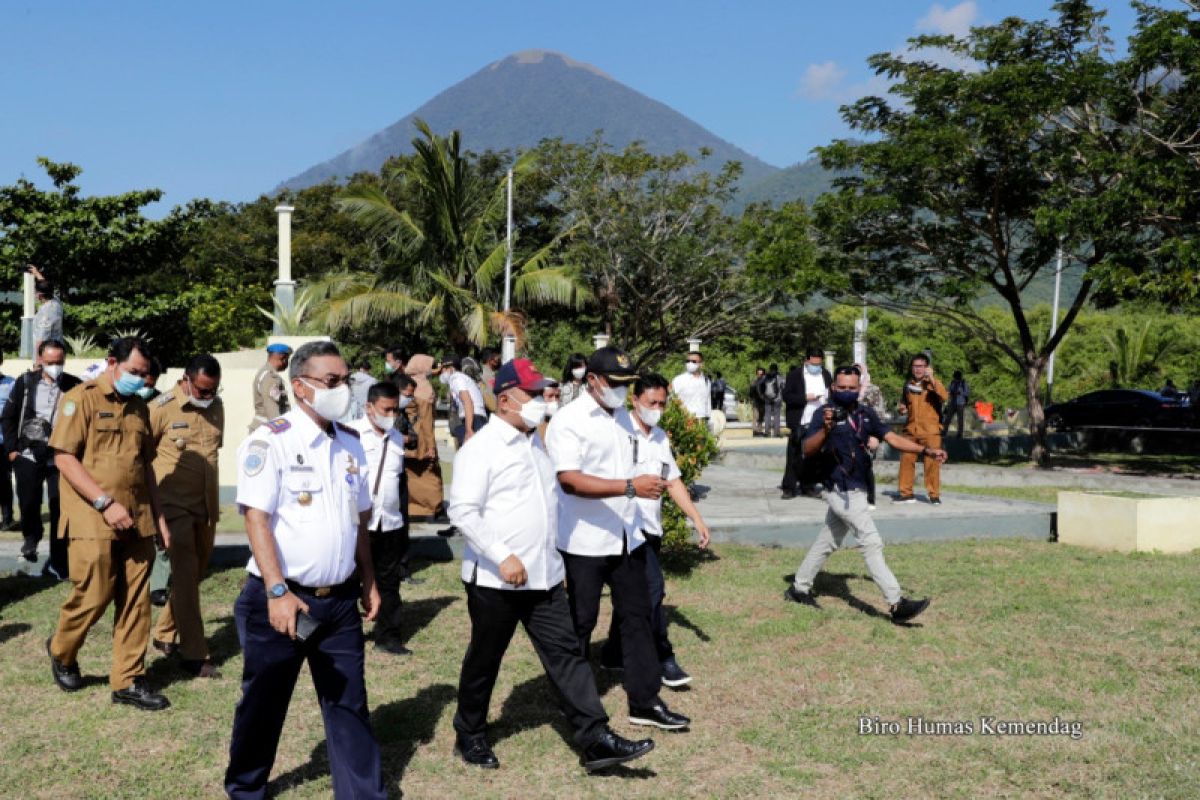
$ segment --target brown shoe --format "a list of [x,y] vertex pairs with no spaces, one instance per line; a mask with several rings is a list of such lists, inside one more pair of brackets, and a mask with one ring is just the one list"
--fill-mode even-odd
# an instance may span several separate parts
[[206,659],[204,660],[185,660],[181,662],[181,666],[184,671],[196,678],[218,679],[222,677],[220,672],[212,661]]

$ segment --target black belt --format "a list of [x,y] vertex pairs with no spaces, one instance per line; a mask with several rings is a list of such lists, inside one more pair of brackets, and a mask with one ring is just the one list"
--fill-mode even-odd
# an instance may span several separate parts
[[[349,594],[357,594],[360,585],[356,575],[338,585],[318,587],[308,587],[289,579],[284,581],[290,592],[303,595],[319,598]],[[251,574],[251,578],[263,583],[263,579],[259,576]]]

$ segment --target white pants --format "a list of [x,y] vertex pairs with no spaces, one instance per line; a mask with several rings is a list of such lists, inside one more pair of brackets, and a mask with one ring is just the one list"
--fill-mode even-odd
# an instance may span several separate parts
[[867,494],[861,490],[840,491],[835,489],[825,493],[824,497],[829,507],[824,526],[796,572],[794,583],[796,591],[811,592],[813,582],[829,556],[841,547],[847,533],[853,532],[864,557],[868,571],[889,605],[899,602],[901,598],[901,588],[883,558],[883,543],[868,509]]

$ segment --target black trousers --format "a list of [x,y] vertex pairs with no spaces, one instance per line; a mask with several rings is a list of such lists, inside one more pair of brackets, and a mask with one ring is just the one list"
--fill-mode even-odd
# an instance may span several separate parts
[[[662,536],[646,534],[645,556],[647,585],[651,606],[651,626],[657,656],[660,664],[675,657],[674,651],[668,635],[668,623],[666,611],[664,607],[665,591],[665,578],[662,570],[660,558],[662,543]],[[623,662],[623,649],[621,637],[621,621],[619,613],[614,609],[611,620],[608,638],[603,647],[601,657],[604,663],[614,664]]]
[[13,473],[12,464],[5,453],[0,448],[0,516],[4,520],[11,520],[13,516],[13,503],[14,499],[13,486]]
[[801,486],[801,476],[803,469],[803,460],[802,443],[804,435],[804,430],[801,423],[802,411],[793,411],[789,409],[786,413],[786,423],[789,429],[789,434],[786,450],[786,465],[781,487],[786,492],[796,492]]
[[43,489],[49,506],[50,528],[50,544],[49,563],[62,576],[68,575],[67,541],[58,534],[60,509],[59,498],[59,474],[51,458],[32,460],[19,456],[11,465],[16,478],[17,492],[24,542],[22,552],[35,552],[44,534],[41,512],[43,495]]
[[400,619],[402,602],[400,588],[406,572],[403,562],[408,543],[408,525],[400,529],[389,531],[376,530],[368,532],[377,585],[381,599],[380,610],[375,622],[374,636],[376,643],[392,638],[400,639],[401,635]]
[[364,676],[363,630],[357,606],[357,591],[343,592],[326,597],[302,596],[311,616],[322,626],[306,643],[291,639],[270,626],[265,589],[262,580],[251,575],[235,603],[235,621],[244,656],[242,697],[235,710],[229,760],[224,782],[227,794],[236,800],[265,797],[269,775],[275,759],[278,743],[301,666],[307,661],[323,718],[335,799],[386,798],[382,775],[380,750],[370,724]]
[[591,635],[597,623],[602,590],[605,585],[610,586],[614,612],[619,614],[623,648],[623,684],[631,708],[641,709],[657,704],[662,669],[656,653],[651,626],[650,595],[646,580],[646,548],[639,547],[633,551],[611,556],[584,556],[562,552],[568,578],[568,600],[571,614],[582,655],[586,658],[590,650]]
[[604,733],[608,719],[599,696],[591,668],[580,653],[564,589],[561,585],[548,590],[508,590],[465,584],[472,635],[461,668],[458,693],[458,708],[453,722],[455,730],[464,737],[484,735],[488,708],[503,657],[519,622],[524,627],[548,676],[560,694],[563,710],[575,730],[575,743],[585,749]]

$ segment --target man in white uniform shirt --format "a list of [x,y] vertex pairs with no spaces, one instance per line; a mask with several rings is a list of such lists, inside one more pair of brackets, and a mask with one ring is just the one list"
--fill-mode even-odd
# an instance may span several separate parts
[[393,382],[376,382],[367,390],[361,417],[349,425],[358,432],[367,460],[367,481],[370,488],[373,506],[368,527],[375,576],[380,595],[380,607],[373,632],[375,648],[396,655],[412,655],[403,642],[400,622],[401,602],[400,587],[405,574],[404,563],[406,530],[402,504],[402,483],[404,471],[404,438],[395,426],[400,414],[400,389]]
[[589,773],[637,758],[654,749],[652,740],[628,741],[610,730],[590,666],[579,650],[562,582],[565,574],[562,559],[556,549],[558,518],[558,492],[553,467],[536,430],[546,413],[541,390],[549,383],[527,359],[516,359],[498,368],[494,382],[498,406],[492,422],[457,453],[448,514],[466,538],[462,571],[472,626],[470,642],[462,664],[455,719],[456,749],[466,763],[488,769],[500,766],[485,737],[487,710],[503,656],[519,622],[524,626],[546,671],[563,699],[562,709],[575,730],[575,739]]
[[441,364],[440,382],[448,387],[450,398],[458,415],[459,423],[451,432],[460,447],[487,423],[487,413],[481,390],[476,382],[468,375],[461,371],[462,359],[454,355],[445,355]]
[[646,548],[637,498],[657,499],[668,485],[659,475],[637,475],[636,433],[624,405],[629,384],[637,380],[629,357],[619,349],[607,347],[596,350],[588,360],[587,391],[551,418],[546,443],[563,495],[560,500],[558,542],[568,578],[568,602],[583,656],[588,657],[592,632],[596,626],[603,586],[609,585],[615,613],[620,614],[623,645],[623,684],[627,694],[631,723],[671,730],[683,729],[691,722],[686,716],[672,712],[658,696],[661,674],[651,631],[649,592],[646,581]]
[[242,697],[235,710],[225,788],[230,798],[263,798],[300,666],[307,661],[323,716],[335,797],[385,798],[379,747],[370,724],[365,686],[362,621],[356,605],[360,598],[368,620],[374,620],[381,602],[376,588],[367,529],[372,510],[366,458],[358,433],[334,422],[345,414],[351,402],[348,368],[332,342],[313,342],[298,348],[288,368],[297,408],[257,429],[239,448],[237,503],[243,514],[252,554],[247,581],[235,604],[235,620],[244,656]]
[[711,384],[703,370],[703,356],[698,352],[689,352],[686,357],[685,372],[678,375],[672,380],[671,387],[672,391],[680,400],[684,406],[693,416],[707,421],[711,413]]
[[[683,481],[666,433],[658,424],[666,404],[668,384],[663,376],[651,373],[638,378],[634,385],[633,412],[630,416],[637,432],[637,474],[657,475],[668,481],[667,493],[695,526],[701,548],[707,547],[710,539],[709,529],[696,508]],[[673,688],[681,687],[691,682],[691,676],[679,666],[668,633],[668,619],[663,603],[665,596],[665,581],[660,561],[663,534],[662,515],[662,496],[655,498],[638,498],[646,544],[647,583],[650,596],[652,630],[664,685]],[[620,668],[623,658],[620,617],[614,611],[607,640],[601,651],[601,664],[610,668]]]

